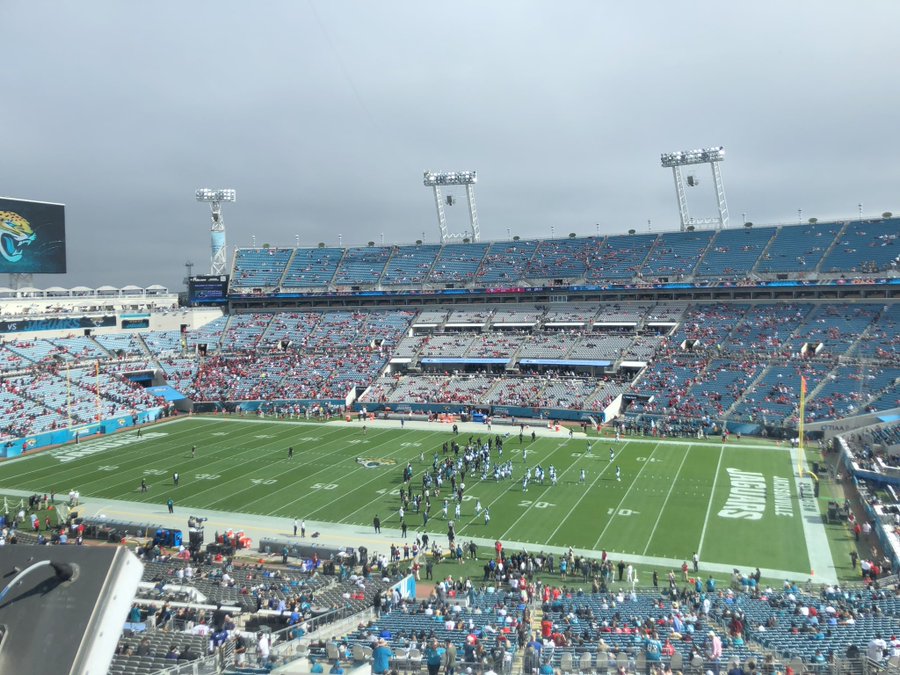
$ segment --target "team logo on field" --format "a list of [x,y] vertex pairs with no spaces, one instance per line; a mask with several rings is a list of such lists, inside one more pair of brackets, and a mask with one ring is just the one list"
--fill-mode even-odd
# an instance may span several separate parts
[[365,458],[357,457],[356,459],[357,463],[366,468],[376,468],[386,466],[395,465],[396,461],[392,459],[382,458]]

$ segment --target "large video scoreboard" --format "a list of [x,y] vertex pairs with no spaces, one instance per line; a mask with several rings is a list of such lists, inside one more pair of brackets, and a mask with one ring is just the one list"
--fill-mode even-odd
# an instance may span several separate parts
[[66,247],[64,205],[7,198],[0,198],[0,273],[21,274],[62,274],[66,272]]
[[198,275],[189,278],[188,289],[188,301],[190,305],[217,304],[225,304],[227,301],[229,275]]

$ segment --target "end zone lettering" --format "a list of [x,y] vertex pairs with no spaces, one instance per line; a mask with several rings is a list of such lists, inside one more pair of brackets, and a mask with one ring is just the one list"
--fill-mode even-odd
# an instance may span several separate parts
[[718,516],[725,518],[755,520],[760,520],[764,515],[766,508],[766,495],[767,491],[765,478],[762,473],[746,472],[732,468],[727,469],[731,483],[729,496],[723,508],[719,511]]
[[167,436],[169,432],[148,432],[139,437],[132,434],[110,438],[110,439],[93,442],[85,442],[79,445],[62,450],[52,452],[52,456],[56,457],[62,463],[68,462],[100,452],[112,449],[123,447],[138,442]]

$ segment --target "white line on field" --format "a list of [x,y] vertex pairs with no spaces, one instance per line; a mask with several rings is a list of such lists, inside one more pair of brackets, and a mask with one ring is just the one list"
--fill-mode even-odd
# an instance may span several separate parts
[[723,444],[720,449],[720,454],[709,499],[706,515],[704,521],[700,540],[697,551],[698,557],[702,557],[702,550],[708,523],[712,507],[721,465],[724,454],[725,445]]

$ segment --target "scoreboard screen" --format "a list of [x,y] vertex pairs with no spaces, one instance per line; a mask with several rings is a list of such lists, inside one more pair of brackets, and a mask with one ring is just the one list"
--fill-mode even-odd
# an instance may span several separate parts
[[227,303],[228,295],[228,275],[202,275],[190,277],[188,287],[188,301],[190,305],[205,304],[223,304]]

